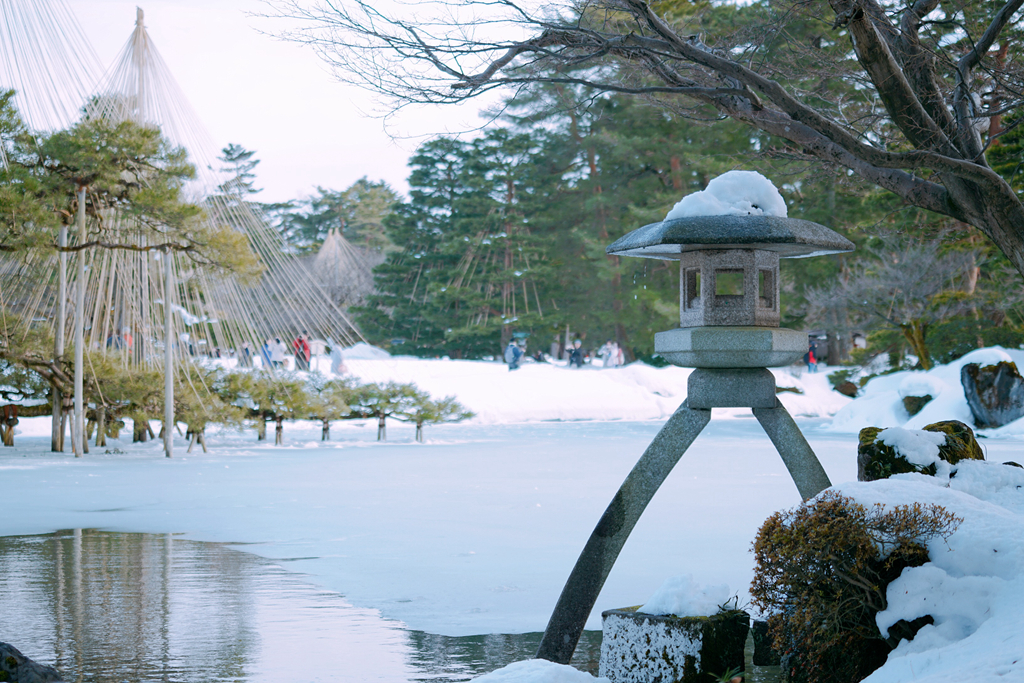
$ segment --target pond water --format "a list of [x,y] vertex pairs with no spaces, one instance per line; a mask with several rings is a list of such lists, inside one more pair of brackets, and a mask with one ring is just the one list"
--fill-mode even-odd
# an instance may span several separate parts
[[[540,633],[452,637],[405,629],[403,623],[382,618],[376,610],[353,607],[342,595],[316,587],[282,565],[223,544],[192,541],[169,534],[117,533],[77,529],[43,535],[0,537],[0,640],[17,646],[26,656],[56,667],[69,682],[110,683],[160,681],[164,683],[208,682],[463,681],[533,655],[540,641]],[[600,647],[600,632],[587,631],[578,649],[573,665],[596,674]]]

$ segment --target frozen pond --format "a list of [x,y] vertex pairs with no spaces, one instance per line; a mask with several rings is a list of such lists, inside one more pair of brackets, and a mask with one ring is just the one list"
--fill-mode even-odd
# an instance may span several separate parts
[[[45,535],[0,538],[0,640],[16,643],[25,654],[56,666],[69,681],[84,680],[94,683],[236,681],[250,683],[285,681],[462,681],[534,654],[541,634],[448,637],[407,630],[398,622],[382,619],[375,610],[355,608],[340,595],[314,587],[300,576],[264,559],[219,544],[190,541],[168,534],[140,534],[71,530]],[[596,671],[601,634],[587,631],[573,665]]]
[[[615,490],[661,425],[657,422],[583,422],[515,425],[457,425],[427,429],[428,444],[413,444],[411,427],[389,426],[389,443],[376,444],[373,426],[342,425],[321,445],[315,425],[286,427],[284,449],[256,443],[253,431],[211,437],[211,452],[164,460],[158,444],[114,445],[124,453],[94,453],[80,460],[48,453],[46,437],[20,436],[17,448],[0,450],[4,513],[1,517],[0,578],[0,638],[68,672],[107,671],[110,677],[84,680],[151,680],[122,669],[145,657],[162,680],[461,680],[531,655],[572,564]],[[750,543],[759,525],[772,511],[799,503],[798,494],[770,443],[753,419],[714,419],[645,512],[606,586],[588,627],[599,628],[599,610],[641,603],[671,574],[690,573],[701,583],[728,583],[744,602],[751,571]],[[855,479],[856,436],[821,431],[822,420],[799,420],[834,483]],[[1013,459],[1016,442],[985,440],[990,460]],[[591,637],[582,659],[596,659],[596,637]],[[100,529],[117,534],[63,529]]]

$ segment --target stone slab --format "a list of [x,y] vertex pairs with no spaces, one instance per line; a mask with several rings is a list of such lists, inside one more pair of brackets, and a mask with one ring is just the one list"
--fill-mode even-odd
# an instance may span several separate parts
[[697,368],[761,368],[786,366],[799,360],[807,353],[808,341],[806,333],[787,329],[747,326],[682,327],[655,334],[655,352],[674,365]]
[[732,669],[744,670],[744,648],[749,628],[749,615],[741,611],[731,611],[708,617],[679,617],[642,614],[635,607],[602,612],[602,643],[599,674],[614,683],[647,683],[653,681],[664,683],[705,683],[713,680]]
[[606,248],[609,254],[665,259],[677,259],[686,251],[735,248],[764,250],[777,252],[781,258],[806,257],[852,251],[855,247],[853,243],[827,227],[805,220],[785,217],[721,215],[681,218],[650,224],[628,233]]
[[726,407],[773,408],[777,405],[775,376],[765,368],[698,368],[688,377],[687,405],[692,408],[701,409],[722,408]]

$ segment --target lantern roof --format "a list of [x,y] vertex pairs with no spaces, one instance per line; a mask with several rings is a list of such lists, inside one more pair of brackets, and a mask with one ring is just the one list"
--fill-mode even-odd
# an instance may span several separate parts
[[718,215],[680,218],[653,223],[630,232],[607,247],[607,254],[674,260],[678,260],[683,252],[730,249],[749,249],[777,252],[781,258],[807,257],[853,251],[854,244],[831,229],[807,220],[774,216],[730,215]]

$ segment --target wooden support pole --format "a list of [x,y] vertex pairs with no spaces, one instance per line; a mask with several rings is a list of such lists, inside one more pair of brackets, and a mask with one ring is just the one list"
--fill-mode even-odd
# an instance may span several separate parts
[[[84,365],[84,320],[86,273],[85,266],[87,250],[83,249],[78,252],[77,261],[76,304],[75,333],[74,338],[75,350],[74,373],[74,394],[75,416],[73,427],[74,438],[73,443],[75,457],[81,457],[84,449],[85,414],[83,393]],[[81,186],[78,191],[78,212],[79,244],[83,244],[87,241],[85,211],[86,189]]]
[[173,455],[174,391],[173,343],[172,314],[173,290],[174,284],[171,252],[168,248],[163,254],[165,277],[164,308],[165,340],[165,398],[163,432],[165,456],[170,459]]
[[[67,253],[62,250],[59,254],[59,272],[57,309],[55,333],[54,357],[57,362],[64,355],[65,349],[66,315],[67,285]],[[64,452],[64,426],[65,422],[63,412],[64,397],[60,390],[55,385],[52,389],[52,425],[51,448],[52,452]],[[62,249],[67,246],[67,226],[62,224],[59,229],[58,244]]]

